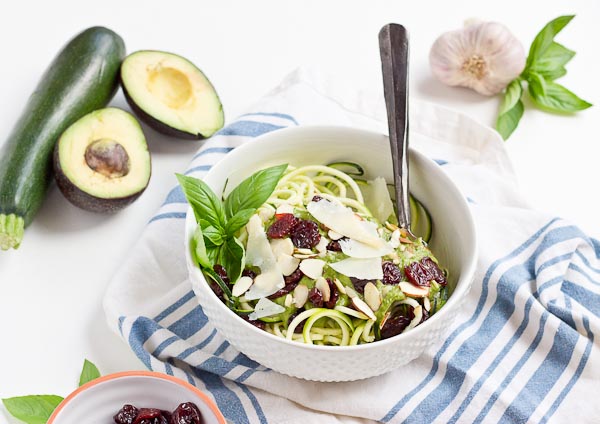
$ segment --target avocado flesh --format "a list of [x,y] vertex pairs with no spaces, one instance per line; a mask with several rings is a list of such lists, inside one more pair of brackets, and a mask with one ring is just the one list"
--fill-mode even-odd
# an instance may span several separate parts
[[209,137],[224,126],[224,117],[221,102],[212,84],[198,68],[186,59],[171,53],[156,51],[140,51],[127,56],[121,67],[121,81],[127,100],[136,114],[152,127],[165,134],[197,139]]
[[147,187],[151,172],[151,162],[147,144],[140,125],[133,116],[122,110],[114,108],[107,108],[90,113],[76,122],[63,133],[56,146],[54,161],[56,179],[59,187],[67,199],[77,206],[87,210],[99,212],[114,212],[134,201]]

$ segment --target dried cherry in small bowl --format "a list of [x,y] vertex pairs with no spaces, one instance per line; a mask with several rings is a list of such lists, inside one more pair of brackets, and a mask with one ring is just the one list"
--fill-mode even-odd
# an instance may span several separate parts
[[[125,405],[132,405],[138,412],[145,411],[145,416],[135,415],[131,424],[173,424],[172,414],[183,404],[188,404],[179,410],[179,417],[192,416],[194,411],[189,404],[194,403],[202,417],[201,424],[226,424],[225,419],[213,401],[202,391],[188,383],[175,377],[156,372],[144,371],[133,371],[107,375],[94,380],[82,386],[69,395],[56,409],[46,424],[115,424],[114,416],[120,412]],[[132,408],[127,408],[128,415],[134,415]],[[188,422],[184,420],[174,421],[179,424]],[[126,424],[128,417],[124,417]],[[195,424],[193,420],[189,424]]]

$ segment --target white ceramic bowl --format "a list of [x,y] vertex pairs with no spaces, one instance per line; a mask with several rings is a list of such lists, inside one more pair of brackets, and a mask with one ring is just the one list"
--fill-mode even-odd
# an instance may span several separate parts
[[[198,267],[193,263],[190,252],[190,241],[197,224],[190,207],[186,222],[186,258],[191,281],[198,300],[213,325],[232,345],[252,359],[269,368],[291,376],[318,381],[350,381],[379,375],[406,364],[421,354],[427,347],[436,342],[453,321],[471,285],[476,263],[476,236],[472,217],[465,198],[436,163],[415,151],[410,150],[410,191],[421,201],[431,214],[433,222],[433,234],[430,247],[442,265],[449,269],[451,296],[443,308],[424,323],[405,333],[385,340],[363,345],[343,347],[307,345],[282,339],[259,329],[241,319],[224,305],[210,289]],[[391,158],[387,136],[366,131],[343,127],[296,127],[269,133],[243,145],[229,154],[209,171],[204,180],[216,193],[221,193],[228,178],[228,187],[233,187],[257,170],[285,162],[295,166],[343,161],[357,162],[363,166],[369,178],[382,176],[389,182],[393,182]]]
[[145,371],[132,371],[107,375],[94,380],[82,386],[65,398],[48,420],[47,424],[106,424],[113,423],[113,417],[121,408],[125,404],[131,404],[137,407],[149,407],[172,411],[182,402],[192,402],[196,404],[202,413],[205,424],[226,424],[224,417],[210,398],[198,389],[186,382],[174,377],[160,373]]

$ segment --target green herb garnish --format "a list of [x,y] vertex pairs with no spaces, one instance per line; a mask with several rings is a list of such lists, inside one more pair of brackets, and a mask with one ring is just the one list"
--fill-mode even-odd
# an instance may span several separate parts
[[[7,411],[14,417],[28,424],[45,424],[56,408],[65,398],[55,395],[30,395],[1,399]],[[79,386],[100,377],[100,373],[95,365],[86,359],[83,366],[79,381]]]
[[505,140],[509,137],[516,128],[524,112],[524,107],[521,99],[523,95],[523,82],[527,82],[529,95],[540,109],[557,113],[572,113],[589,108],[593,105],[580,98],[563,86],[554,81],[567,73],[565,66],[574,56],[575,52],[554,41],[554,37],[573,19],[574,15],[558,17],[547,24],[536,36],[530,48],[525,68],[519,77],[511,82],[505,90],[505,97],[500,107],[496,128]]
[[197,221],[199,225],[193,237],[193,250],[197,261],[206,274],[221,287],[230,300],[230,307],[235,307],[235,300],[231,300],[231,293],[228,287],[213,271],[214,265],[218,263],[224,267],[232,283],[238,280],[245,266],[245,251],[243,246],[235,236],[238,231],[247,224],[258,208],[266,202],[273,192],[287,167],[287,163],[258,171],[240,183],[222,202],[209,186],[201,180],[195,178],[176,174],[185,195],[193,210]]

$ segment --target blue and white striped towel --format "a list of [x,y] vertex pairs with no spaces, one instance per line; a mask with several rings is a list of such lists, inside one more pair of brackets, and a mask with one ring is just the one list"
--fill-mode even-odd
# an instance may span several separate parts
[[[600,356],[598,338],[600,331],[600,244],[569,223],[529,210],[525,201],[516,194],[514,177],[500,138],[492,131],[459,114],[429,104],[413,104],[411,121],[413,145],[440,163],[469,199],[476,222],[480,248],[478,270],[471,292],[449,334],[409,365],[383,376],[359,382],[339,383],[313,383],[288,377],[264,368],[237,351],[214,330],[196,301],[187,278],[183,252],[185,201],[180,188],[174,188],[113,280],[104,300],[109,325],[116,329],[148,368],[184,378],[212,395],[227,419],[235,423],[360,423],[373,421],[418,423],[491,422],[600,422]],[[201,178],[212,165],[232,149],[264,133],[289,126],[312,124],[337,124],[386,131],[383,96],[370,94],[304,70],[293,74],[249,111],[203,144],[186,173]]]

